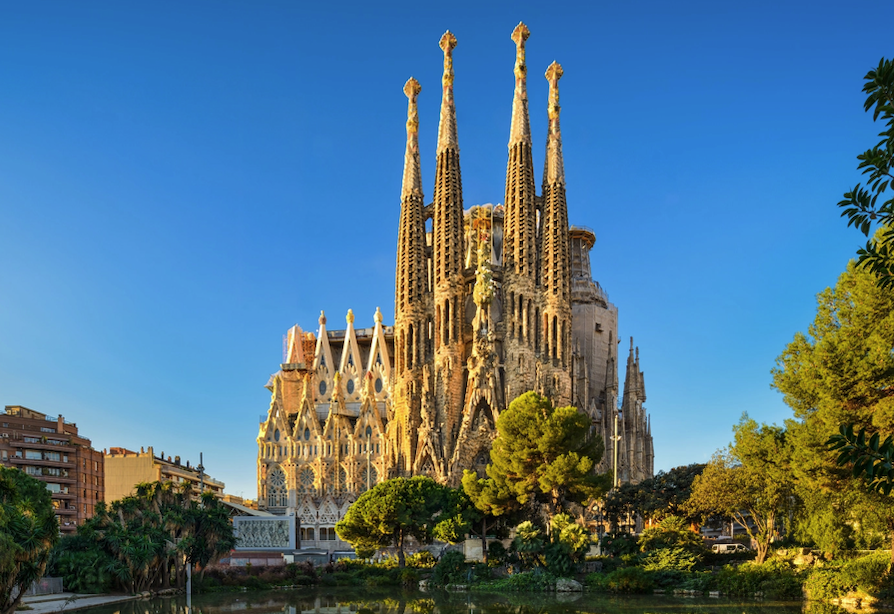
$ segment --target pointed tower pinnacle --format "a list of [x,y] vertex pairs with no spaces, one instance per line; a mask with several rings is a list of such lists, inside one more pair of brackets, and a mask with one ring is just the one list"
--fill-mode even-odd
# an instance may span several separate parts
[[[442,85],[442,97],[436,159],[436,170],[432,206],[432,261],[433,303],[431,307],[433,315],[434,366],[438,373],[446,374],[441,383],[445,392],[446,434],[444,443],[448,459],[453,445],[452,437],[460,420],[464,376],[462,370],[450,367],[463,363],[463,319],[465,300],[465,284],[463,269],[465,257],[462,184],[453,87],[454,75],[452,54],[458,39],[448,30],[440,39],[439,45],[444,55]],[[438,410],[434,401],[420,409],[423,416],[435,415]],[[436,464],[447,460],[440,457],[434,459]]]
[[455,106],[453,92],[453,85],[454,77],[452,52],[458,43],[456,38],[448,29],[438,43],[444,54],[444,65],[442,81],[443,90],[438,137],[437,151],[439,155],[445,148],[453,148],[458,149],[458,143]]
[[515,83],[509,143],[509,157],[507,168],[504,227],[503,260],[504,270],[517,274],[524,287],[512,288],[514,280],[504,280],[504,289],[509,293],[515,292],[530,296],[535,282],[536,245],[535,240],[536,228],[535,191],[526,87],[525,42],[531,33],[523,23],[519,23],[510,36],[516,45]]
[[526,88],[525,42],[530,35],[530,31],[524,23],[520,22],[513,31],[511,38],[516,44],[516,61],[514,70],[515,78],[515,85],[509,146],[522,142],[530,142],[530,128],[528,112],[528,102]]
[[404,91],[408,98],[407,140],[401,197],[401,210],[398,235],[395,307],[396,326],[401,323],[408,325],[411,320],[421,317],[416,313],[409,320],[403,316],[416,310],[417,304],[425,292],[426,271],[424,207],[422,190],[418,138],[419,123],[416,99],[422,88],[414,78],[410,78],[404,87]]
[[543,184],[565,184],[560,124],[559,119],[560,111],[558,81],[563,75],[563,70],[560,64],[553,62],[549,67],[545,74],[549,84],[549,93],[548,112],[549,124],[546,157]]
[[416,99],[421,90],[421,86],[416,79],[411,77],[404,86],[404,92],[408,98],[408,116],[406,125],[407,133],[407,138],[402,188],[402,199],[411,194],[422,196],[422,187],[418,137],[419,127],[418,111]]

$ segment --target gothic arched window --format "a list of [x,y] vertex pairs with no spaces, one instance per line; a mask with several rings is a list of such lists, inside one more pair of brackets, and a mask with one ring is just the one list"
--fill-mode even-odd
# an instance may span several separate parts
[[308,467],[304,467],[300,472],[298,478],[298,493],[311,493],[314,489],[314,481],[315,477],[312,469]]
[[285,474],[281,468],[276,467],[268,474],[267,495],[267,503],[268,507],[283,507],[287,505],[287,501],[286,478]]

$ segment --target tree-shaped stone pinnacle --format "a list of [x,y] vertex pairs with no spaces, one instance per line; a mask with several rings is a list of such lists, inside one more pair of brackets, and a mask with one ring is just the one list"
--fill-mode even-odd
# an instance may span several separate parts
[[519,23],[512,32],[511,39],[515,42],[517,46],[524,46],[524,43],[530,35],[530,31],[526,25],[522,22]]
[[549,90],[548,113],[550,119],[557,119],[560,111],[559,101],[558,81],[563,75],[563,70],[560,64],[554,61],[547,69],[545,76],[549,83]]
[[321,313],[319,317],[319,322],[321,325],[325,325],[326,323],[326,319],[324,311],[321,310]]
[[346,316],[346,322],[349,324],[353,324],[355,318],[352,309],[349,309]]
[[406,83],[403,89],[406,96],[410,99],[411,103],[415,104],[416,99],[418,95],[421,91],[421,86],[415,78],[411,77]]
[[440,48],[448,55],[457,45],[457,40],[455,36],[448,30],[447,30],[441,38],[439,44]]

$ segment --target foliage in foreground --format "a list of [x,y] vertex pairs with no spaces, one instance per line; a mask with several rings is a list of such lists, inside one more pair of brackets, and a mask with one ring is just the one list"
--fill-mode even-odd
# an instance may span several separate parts
[[349,508],[344,518],[336,524],[335,529],[340,538],[350,543],[361,558],[367,558],[380,548],[391,546],[397,547],[399,566],[405,567],[405,542],[408,537],[414,537],[419,543],[427,544],[436,538],[453,544],[461,540],[468,528],[464,513],[468,506],[462,491],[443,486],[426,476],[416,476],[411,478],[394,478],[380,483],[360,496]]
[[846,423],[856,431],[894,433],[894,364],[894,293],[879,288],[874,277],[851,263],[833,287],[817,295],[817,313],[806,334],[798,333],[777,360],[777,368],[773,370],[774,384],[795,414],[786,424],[792,455],[791,468],[797,492],[805,508],[794,528],[801,543],[815,544],[825,551],[836,553],[855,547],[876,547],[885,534],[894,534],[894,507],[889,497],[869,489],[850,469],[837,465],[837,453],[828,449],[825,444]]
[[845,193],[843,198],[837,205],[843,209],[841,216],[848,218],[848,226],[855,225],[867,238],[874,232],[874,236],[857,252],[859,266],[875,275],[880,289],[894,290],[894,186],[892,182],[894,170],[894,61],[882,58],[877,67],[866,74],[863,90],[867,95],[864,105],[864,111],[873,111],[873,122],[881,119],[887,126],[878,136],[882,138],[877,144],[858,156],[858,168],[868,179],[865,187],[858,183],[853,189]]
[[52,565],[54,574],[62,576],[66,587],[83,592],[101,592],[120,587],[131,593],[170,587],[172,582],[178,587],[184,587],[187,565],[207,566],[232,549],[236,542],[227,509],[209,492],[204,493],[200,501],[193,500],[191,486],[179,487],[168,481],[137,485],[135,494],[114,502],[107,507],[102,503],[97,504],[94,517],[79,527],[76,534],[63,538],[54,552]]
[[43,482],[35,479],[20,470],[0,466],[0,614],[10,614],[15,611],[24,593],[34,581],[42,577],[46,568],[51,550],[58,538],[58,526],[50,494]]

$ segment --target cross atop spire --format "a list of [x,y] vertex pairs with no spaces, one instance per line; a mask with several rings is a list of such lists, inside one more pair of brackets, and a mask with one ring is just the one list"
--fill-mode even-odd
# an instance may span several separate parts
[[443,89],[438,138],[437,153],[440,154],[446,147],[458,148],[458,143],[455,107],[453,93],[453,87],[454,77],[452,52],[458,43],[456,38],[448,29],[441,38],[439,44],[444,53],[444,64],[442,82]]
[[509,146],[522,142],[530,143],[530,128],[528,114],[528,103],[526,89],[525,42],[530,35],[530,31],[524,23],[520,22],[513,31],[511,38],[516,43],[516,61],[514,70],[515,78],[515,86]]
[[558,81],[563,75],[563,70],[560,64],[554,61],[547,69],[545,76],[549,83],[549,95],[548,110],[549,124],[544,179],[544,183],[559,183],[564,184],[564,169],[562,151],[561,133],[559,121],[560,111]]
[[414,193],[422,196],[422,188],[418,138],[419,126],[418,112],[416,99],[421,90],[421,86],[416,79],[411,77],[404,86],[404,92],[408,98],[407,139],[404,170],[401,195],[402,199],[408,195]]

